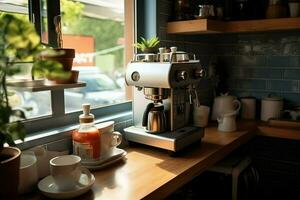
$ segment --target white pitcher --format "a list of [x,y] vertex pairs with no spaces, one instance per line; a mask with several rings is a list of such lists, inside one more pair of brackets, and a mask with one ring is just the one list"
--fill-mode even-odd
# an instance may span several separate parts
[[226,94],[222,94],[222,95],[215,98],[214,101],[212,113],[212,120],[217,120],[217,117],[224,113],[231,113],[236,111],[238,113],[240,109],[241,105],[240,101],[234,96],[229,96]]
[[222,114],[217,118],[218,124],[218,130],[224,132],[232,132],[236,130],[237,129],[236,124],[236,118],[237,112],[233,112],[229,113]]

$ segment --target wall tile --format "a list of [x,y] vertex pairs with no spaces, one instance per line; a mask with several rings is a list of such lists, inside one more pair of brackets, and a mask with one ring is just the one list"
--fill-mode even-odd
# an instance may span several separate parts
[[284,72],[284,79],[300,80],[300,69],[294,69],[296,70],[292,69],[285,69]]
[[[175,45],[181,47],[177,49],[196,53],[203,66],[209,66],[213,60],[216,60],[216,69],[222,72],[220,79],[226,82],[224,84],[229,86],[229,91],[238,96],[243,95],[250,95],[259,98],[266,96],[270,93],[284,97],[288,105],[296,105],[300,104],[300,30],[292,30],[290,31],[285,31],[258,33],[242,33],[220,34],[179,35],[167,35],[164,44],[171,46]],[[160,27],[166,27],[166,24],[160,24]],[[210,98],[205,95],[202,94],[203,98]],[[212,92],[203,90],[202,92],[210,93]],[[168,15],[170,16],[172,11],[170,9]],[[161,34],[164,32],[160,30]]]
[[267,78],[278,79],[282,79],[283,75],[283,70],[279,69],[260,68],[253,68],[237,67],[233,67],[235,68],[231,70],[231,74],[230,75],[234,77],[245,78],[259,78],[263,79]]
[[289,92],[298,92],[298,81],[281,80],[268,80],[268,90],[276,91]]
[[266,88],[266,80],[254,79],[230,79],[229,82],[229,87],[231,88],[244,89],[261,90],[265,90]]
[[266,62],[266,57],[264,56],[254,56],[248,55],[250,56],[243,55],[245,56],[236,56],[235,59],[235,63],[234,61],[235,66],[241,66],[254,67],[265,66],[267,61]]
[[267,65],[270,67],[279,67],[283,68],[286,67],[299,67],[299,57],[297,56],[268,56],[267,61]]

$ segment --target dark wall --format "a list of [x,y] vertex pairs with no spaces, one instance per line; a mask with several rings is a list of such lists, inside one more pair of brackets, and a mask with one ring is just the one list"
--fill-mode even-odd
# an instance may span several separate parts
[[172,11],[172,1],[166,0],[162,0],[158,6],[158,36],[163,41],[161,45],[169,47],[172,46],[177,46],[179,50],[196,53],[202,64],[207,68],[215,65],[217,69],[217,74],[220,74],[221,83],[217,84],[219,88],[215,88],[215,81],[211,82],[207,81],[202,84],[203,90],[204,101],[213,94],[214,90],[218,93],[227,90],[232,94],[238,96],[254,96],[259,99],[269,94],[278,95],[284,97],[286,107],[300,105],[300,31],[289,31],[256,33],[230,34],[212,34],[190,35],[168,35],[166,32],[166,23],[170,18]]

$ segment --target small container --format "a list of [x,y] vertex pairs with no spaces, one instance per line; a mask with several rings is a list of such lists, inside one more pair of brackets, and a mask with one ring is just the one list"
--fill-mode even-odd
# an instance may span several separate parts
[[254,120],[256,116],[256,98],[254,97],[243,97],[239,100],[241,100],[241,118],[244,119]]
[[269,4],[266,11],[266,18],[282,18],[287,17],[287,8],[284,4],[282,0],[269,0]]
[[94,115],[90,113],[90,104],[84,104],[82,105],[83,109],[83,114],[79,115],[80,126],[78,130],[74,131],[72,135],[73,143],[73,154],[80,156],[83,161],[87,161],[96,160],[100,158],[101,143],[100,139],[100,133],[99,131],[94,124]]
[[281,97],[277,97],[276,96],[272,97],[266,97],[262,99],[261,104],[261,120],[263,121],[267,121],[270,119],[279,119],[281,116],[283,112],[283,100]]

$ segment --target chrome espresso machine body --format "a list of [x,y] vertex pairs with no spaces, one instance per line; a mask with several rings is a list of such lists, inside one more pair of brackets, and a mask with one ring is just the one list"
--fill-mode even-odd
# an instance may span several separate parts
[[191,126],[190,122],[192,105],[197,99],[197,93],[193,86],[198,83],[205,73],[202,68],[198,59],[178,61],[182,56],[178,53],[169,53],[169,59],[160,60],[159,55],[150,61],[137,59],[128,64],[125,77],[127,85],[134,86],[133,97],[133,119],[134,125],[124,129],[126,139],[130,142],[134,142],[152,146],[168,150],[172,152],[176,152],[197,141],[201,140],[204,133],[202,128]]

